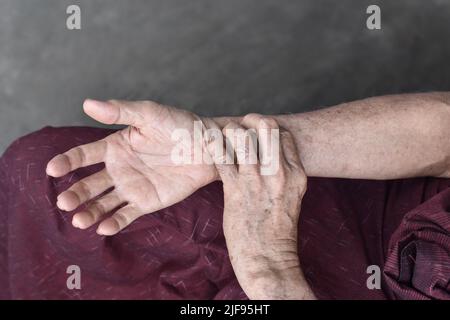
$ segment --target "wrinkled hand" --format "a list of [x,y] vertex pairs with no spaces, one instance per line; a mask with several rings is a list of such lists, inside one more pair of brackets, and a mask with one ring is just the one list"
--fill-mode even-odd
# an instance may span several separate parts
[[[124,124],[129,126],[101,140],[74,148],[53,158],[47,165],[47,174],[53,177],[61,177],[76,169],[103,162],[106,168],[74,184],[58,196],[57,205],[61,210],[72,211],[89,200],[87,209],[74,215],[72,223],[75,227],[85,229],[104,219],[98,226],[97,233],[104,235],[114,235],[142,215],[167,207],[184,199],[201,187],[215,180],[217,172],[214,165],[202,164],[174,164],[171,158],[171,154],[176,142],[172,140],[173,129],[186,129],[192,133],[195,120],[200,120],[194,114],[148,101],[137,102],[111,101],[105,102],[86,100],[84,104],[84,111],[92,118],[105,124]],[[90,200],[112,188],[112,190],[94,201]],[[108,213],[119,208],[112,216],[107,218]]]
[[[234,158],[242,162],[237,164],[225,164],[226,158],[216,156],[214,141],[207,147],[214,161],[223,183],[224,195],[224,215],[223,228],[232,265],[240,285],[251,299],[313,299],[314,296],[302,274],[297,251],[297,231],[301,201],[306,190],[306,177],[293,138],[289,132],[280,130],[274,119],[252,114],[245,117],[240,124],[230,122],[223,130],[223,134],[233,148]],[[261,155],[268,155],[269,150],[278,151],[278,156],[274,156],[272,161],[279,161],[278,170],[272,174],[261,176]],[[253,164],[249,162],[251,152],[259,156],[258,161]],[[254,130],[257,139],[250,140],[248,129]],[[238,141],[257,141],[257,144],[253,143],[243,144]],[[274,134],[278,139],[270,139],[269,134]],[[271,144],[278,144],[275,149]]]

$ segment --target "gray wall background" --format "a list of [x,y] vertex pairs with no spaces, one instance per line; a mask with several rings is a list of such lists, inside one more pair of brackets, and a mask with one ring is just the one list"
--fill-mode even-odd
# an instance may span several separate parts
[[[403,0],[389,1],[339,0],[126,0],[0,0],[0,154],[16,137],[48,125],[97,125],[82,114],[81,106],[84,98],[151,99],[189,109],[204,115],[232,115],[250,112],[272,113],[299,112],[375,95],[394,93],[450,89],[450,0]],[[378,4],[382,10],[382,31],[370,31],[365,28],[366,9],[369,4]],[[79,4],[82,10],[82,31],[66,30],[66,7],[71,4]]]

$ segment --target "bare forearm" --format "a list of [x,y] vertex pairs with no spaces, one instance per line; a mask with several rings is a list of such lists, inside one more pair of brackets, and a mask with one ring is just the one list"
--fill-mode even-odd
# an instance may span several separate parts
[[[361,100],[302,114],[284,115],[274,116],[278,123],[293,134],[304,166],[308,176],[377,179],[390,179],[420,176],[449,176],[450,140],[450,93],[428,93],[426,94],[409,94],[378,97]],[[225,117],[213,119],[221,126],[228,122],[230,118]]]

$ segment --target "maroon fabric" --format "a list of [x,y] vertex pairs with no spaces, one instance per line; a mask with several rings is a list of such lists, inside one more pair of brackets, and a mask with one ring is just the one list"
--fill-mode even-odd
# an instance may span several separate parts
[[392,237],[385,272],[388,284],[392,288],[394,296],[401,299],[407,298],[422,299],[434,298],[439,299],[450,299],[450,212],[450,190],[447,189],[412,211],[405,216],[401,225]]
[[[74,146],[96,140],[112,132],[111,130],[88,128],[52,128],[48,127],[18,140],[5,152],[0,162],[0,298],[9,299],[247,299],[236,280],[228,258],[221,226],[222,221],[223,197],[220,183],[214,183],[200,190],[187,199],[171,207],[138,219],[128,228],[114,237],[99,237],[94,227],[84,232],[71,226],[71,213],[60,212],[55,205],[57,195],[76,181],[100,169],[101,165],[79,170],[60,179],[48,178],[45,173],[46,164],[55,154],[63,152]],[[299,253],[304,272],[318,298],[335,299],[387,299],[430,298],[449,299],[450,260],[449,221],[448,205],[450,201],[449,180],[428,178],[391,181],[377,181],[311,178],[302,206],[299,230]],[[366,283],[368,276],[366,270],[369,265],[378,265],[383,271],[382,290],[368,289]],[[81,269],[81,290],[68,290],[66,268],[71,265],[78,265]]]

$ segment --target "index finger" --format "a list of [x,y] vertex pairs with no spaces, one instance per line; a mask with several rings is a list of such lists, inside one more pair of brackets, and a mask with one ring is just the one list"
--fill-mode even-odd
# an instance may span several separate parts
[[60,177],[66,175],[66,174],[79,168],[99,163],[104,161],[106,150],[106,141],[102,139],[91,143],[75,147],[64,153],[57,155],[48,162],[46,172],[49,176],[56,177]]

